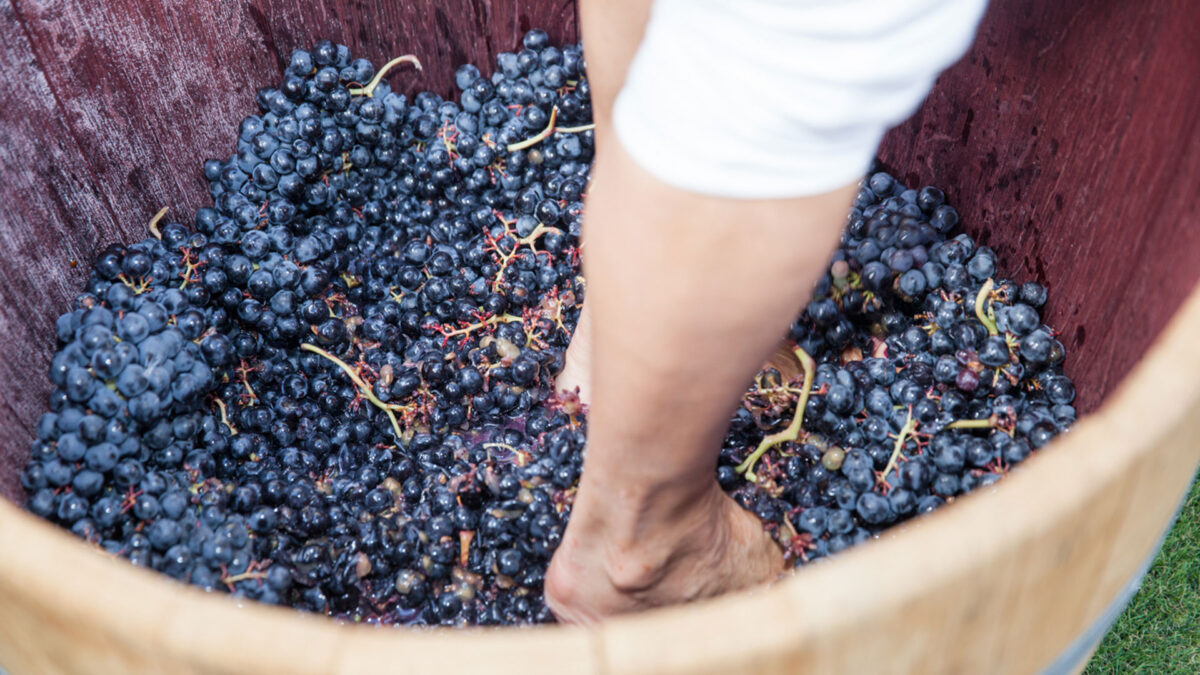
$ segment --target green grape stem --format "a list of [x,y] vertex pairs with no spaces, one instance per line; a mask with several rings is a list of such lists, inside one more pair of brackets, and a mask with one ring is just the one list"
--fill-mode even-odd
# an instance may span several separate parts
[[918,422],[912,416],[911,406],[910,408],[905,423],[899,433],[897,434],[892,453],[887,464],[883,470],[879,472],[878,479],[878,483],[886,483],[886,480],[891,471],[895,469],[899,461],[904,444],[910,434],[915,431]]
[[994,286],[993,279],[988,279],[980,289],[975,299],[974,307],[977,318],[986,328],[990,336],[998,336],[998,330],[993,311],[990,304],[985,311],[984,306]]
[[390,69],[402,63],[411,63],[419,71],[423,71],[423,67],[415,55],[410,54],[395,58],[385,64],[379,70],[366,86],[359,88],[353,88],[349,89],[349,93],[353,96],[365,96],[369,97],[373,96],[374,91],[383,78]]
[[804,380],[791,423],[784,430],[764,437],[752,454],[735,468],[736,473],[744,474],[747,479],[753,482],[757,482],[757,477],[753,470],[754,466],[764,454],[774,447],[782,443],[796,441],[802,429],[804,414],[810,395],[816,367],[814,359],[804,350],[798,346],[794,346],[793,351],[800,363],[804,373]]
[[370,386],[360,378],[357,372],[342,360],[317,346],[309,343],[300,344],[300,349],[312,352],[329,360],[345,372],[365,398],[371,403],[385,412],[391,423],[395,436],[399,442],[403,436],[393,410],[394,406],[386,404],[375,396]]

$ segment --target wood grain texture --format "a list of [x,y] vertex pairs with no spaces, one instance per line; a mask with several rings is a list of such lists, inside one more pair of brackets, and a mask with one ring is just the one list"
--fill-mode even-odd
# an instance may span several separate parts
[[96,175],[58,109],[56,98],[39,64],[10,0],[0,0],[0,113],[0,167],[4,167],[4,179],[0,184],[0,260],[0,343],[6,346],[0,363],[0,467],[0,495],[18,495],[17,472],[26,460],[34,422],[44,406],[48,387],[47,368],[54,349],[54,319],[65,309],[81,284],[98,240],[114,236],[117,218],[105,197],[94,189]]
[[1068,352],[1067,370],[1076,380],[1081,411],[1093,410],[1138,359],[1200,277],[1200,219],[1194,207],[1200,191],[1200,39],[1200,4],[1186,0],[1059,2],[994,0],[968,56],[944,74],[918,114],[887,138],[880,155],[908,183],[947,186],[969,232],[998,251],[1002,271],[1022,280],[1042,280],[1051,290],[1046,320],[1059,330]]

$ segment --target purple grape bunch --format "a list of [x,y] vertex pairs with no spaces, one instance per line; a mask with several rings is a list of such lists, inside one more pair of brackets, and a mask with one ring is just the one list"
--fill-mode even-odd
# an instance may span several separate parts
[[[423,91],[409,100],[382,80],[389,71],[420,63],[404,56],[378,69],[328,40],[292,54],[279,86],[258,91],[259,112],[241,121],[233,157],[204,163],[213,205],[198,210],[190,227],[155,216],[146,240],[108,246],[96,259],[83,291],[57,323],[50,399],[21,479],[32,511],[115,555],[198,587],[356,622],[408,625],[503,625],[552,621],[541,595],[544,573],[569,517],[586,441],[586,405],[552,386],[585,296],[579,269],[580,225],[593,151],[589,87],[580,46],[554,47],[544,31],[532,30],[517,52],[500,54],[490,77],[468,64],[457,70],[458,102]],[[1047,290],[999,277],[995,253],[954,231],[959,217],[938,188],[907,189],[886,173],[874,172],[862,184],[832,263],[787,338],[800,368],[762,370],[732,419],[716,473],[719,483],[759,518],[797,565],[834,553],[999,478],[1074,421],[1073,385],[1061,372],[1064,348],[1040,317]]]

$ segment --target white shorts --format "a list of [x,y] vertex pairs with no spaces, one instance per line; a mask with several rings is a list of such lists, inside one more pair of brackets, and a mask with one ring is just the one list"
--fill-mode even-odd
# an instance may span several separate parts
[[987,0],[655,0],[646,33],[615,103],[614,128],[624,147],[640,165],[668,184],[699,193],[732,198],[783,198],[818,194],[855,181],[865,173],[884,133],[914,112],[942,70],[961,57],[970,44]]

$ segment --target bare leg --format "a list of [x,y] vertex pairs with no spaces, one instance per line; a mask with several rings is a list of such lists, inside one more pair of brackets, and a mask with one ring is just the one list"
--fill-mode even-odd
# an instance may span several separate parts
[[[641,41],[651,6],[651,0],[580,0],[579,12],[587,61],[587,69],[597,137],[607,137],[611,132],[611,120],[613,103],[624,82],[630,64]],[[586,303],[566,354],[564,368],[557,380],[557,389],[574,390],[578,388],[581,397],[586,403],[591,399],[591,356],[592,344],[590,312]]]
[[760,522],[723,493],[715,481],[716,457],[732,411],[760,365],[764,363],[809,293],[836,240],[855,186],[849,185],[824,195],[788,200],[729,200],[688,193],[661,182],[637,165],[612,135],[599,136],[585,232],[593,349],[593,384],[586,465],[568,526],[546,576],[546,601],[558,617],[567,622],[593,622],[603,616],[714,595],[771,579],[783,569],[782,553],[763,530]]
[[642,39],[649,16],[651,0],[580,0],[579,11],[594,117],[598,136],[610,126],[614,98],[623,85],[629,67]]

